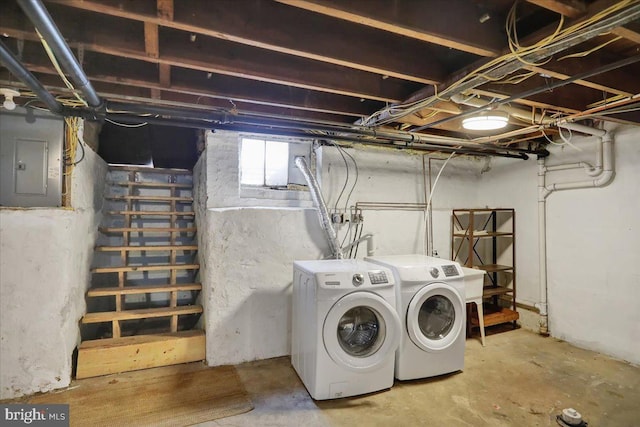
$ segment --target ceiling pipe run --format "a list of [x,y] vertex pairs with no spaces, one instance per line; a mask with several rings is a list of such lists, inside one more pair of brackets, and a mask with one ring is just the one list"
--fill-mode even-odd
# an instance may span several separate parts
[[18,59],[0,39],[0,62],[17,78],[36,94],[39,99],[47,106],[50,111],[57,114],[61,114],[63,111],[63,107],[61,103],[57,101],[53,95],[47,91],[44,87],[31,72],[24,67]]
[[[317,123],[306,121],[272,118],[263,118],[239,114],[230,114],[226,112],[181,109],[177,108],[115,102],[109,102],[106,109],[114,114],[109,117],[118,120],[115,112],[126,113],[159,115],[164,119],[191,119],[207,121],[203,124],[208,128],[222,128],[222,126],[238,126],[259,127],[281,134],[286,131],[302,131],[325,132],[315,136],[320,138],[348,140],[349,137],[371,138],[378,141],[386,141],[406,144],[406,148],[416,148],[422,145],[446,149],[457,148],[461,147],[476,152],[501,152],[507,154],[511,157],[528,158],[526,154],[540,154],[539,150],[531,150],[512,147],[502,147],[497,145],[471,142],[465,139],[390,130],[379,130],[361,126],[338,123]],[[149,117],[138,117],[138,121],[147,121]],[[68,114],[74,114],[73,110]]]
[[[131,124],[147,123],[160,125],[190,128],[226,130],[240,132],[248,132],[304,138],[322,139],[342,141],[358,144],[389,148],[389,149],[423,151],[450,153],[454,151],[461,154],[480,156],[492,156],[527,160],[529,154],[542,155],[545,150],[530,150],[481,144],[469,144],[473,148],[460,148],[453,145],[444,145],[440,143],[411,143],[360,135],[356,133],[347,132],[340,128],[339,132],[333,131],[333,135],[319,134],[312,123],[302,127],[298,122],[293,124],[288,128],[282,126],[276,127],[265,126],[257,124],[232,123],[228,121],[222,123],[210,121],[181,119],[174,119],[163,117],[144,116],[116,113],[107,113],[105,117],[111,120]],[[93,120],[100,120],[102,116],[92,111],[84,109],[65,109],[65,115],[80,117]],[[212,113],[207,113],[210,120]],[[229,118],[234,117],[227,114]]]
[[78,89],[82,91],[90,107],[97,108],[102,105],[102,101],[94,89],[61,33],[43,4],[38,0],[16,0],[20,6],[54,53],[61,66],[69,75]]

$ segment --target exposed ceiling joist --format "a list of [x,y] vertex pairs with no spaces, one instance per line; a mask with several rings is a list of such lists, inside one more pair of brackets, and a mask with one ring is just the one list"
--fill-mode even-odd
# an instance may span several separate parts
[[452,0],[440,0],[432,1],[427,4],[420,2],[412,2],[396,3],[390,8],[387,0],[374,0],[355,2],[347,2],[336,0],[276,0],[282,3],[354,23],[364,25],[404,36],[481,56],[492,57],[499,55],[503,45],[503,37],[500,33],[500,23],[495,20],[482,21],[483,11],[468,1],[454,1],[456,8],[451,8]]
[[223,1],[208,2],[206,8],[198,7],[201,3],[190,1],[182,1],[175,4],[174,20],[155,13],[146,6],[144,0],[124,3],[101,2],[97,0],[49,0],[61,5],[121,18],[159,25],[193,34],[216,38],[271,51],[397,78],[430,85],[445,78],[445,71],[424,46],[417,42],[399,37],[389,40],[366,28],[357,28],[340,20],[319,22],[312,14],[284,6],[269,0],[255,0],[251,2]]

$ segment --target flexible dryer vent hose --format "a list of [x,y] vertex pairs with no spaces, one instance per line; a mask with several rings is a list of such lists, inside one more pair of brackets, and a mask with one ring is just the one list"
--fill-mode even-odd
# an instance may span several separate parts
[[321,227],[324,231],[330,247],[332,255],[335,259],[342,259],[343,257],[342,252],[337,241],[337,235],[332,225],[328,211],[316,179],[310,171],[304,157],[295,157],[295,164],[302,173],[309,187],[313,201],[317,208]]

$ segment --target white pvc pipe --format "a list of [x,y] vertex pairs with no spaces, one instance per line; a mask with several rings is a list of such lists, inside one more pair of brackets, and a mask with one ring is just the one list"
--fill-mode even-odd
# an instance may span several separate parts
[[[540,302],[536,305],[540,312],[539,333],[547,336],[549,332],[548,323],[548,307],[546,233],[546,198],[554,191],[585,188],[602,187],[611,182],[615,174],[614,165],[613,138],[611,134],[604,130],[589,127],[573,123],[559,123],[558,126],[598,137],[595,168],[585,162],[571,163],[546,167],[544,158],[538,160],[538,211],[539,253],[539,286]],[[591,177],[591,179],[574,182],[546,184],[546,173],[554,171],[585,167],[584,164],[591,167],[584,172]]]
[[540,302],[536,305],[540,312],[539,333],[543,335],[548,335],[547,289],[547,271],[546,238],[546,198],[550,194],[545,187],[545,177],[546,171],[544,158],[538,160],[538,206],[539,260],[539,282]]
[[367,256],[371,256],[375,255],[375,242],[373,234],[365,234],[355,241],[341,248],[343,253],[349,250],[363,241],[367,239]]

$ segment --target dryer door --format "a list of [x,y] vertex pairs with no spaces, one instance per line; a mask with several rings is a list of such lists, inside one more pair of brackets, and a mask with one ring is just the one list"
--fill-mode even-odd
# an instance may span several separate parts
[[447,283],[437,282],[423,287],[414,295],[408,307],[406,315],[407,330],[411,339],[417,346],[426,351],[439,351],[448,348],[459,336],[463,331],[465,316],[465,305],[457,291]]
[[325,348],[333,361],[341,366],[357,372],[367,372],[375,369],[393,355],[399,344],[399,339],[401,331],[400,320],[394,308],[380,296],[371,292],[361,291],[347,294],[336,302],[329,311],[325,319],[323,329],[323,339]]

